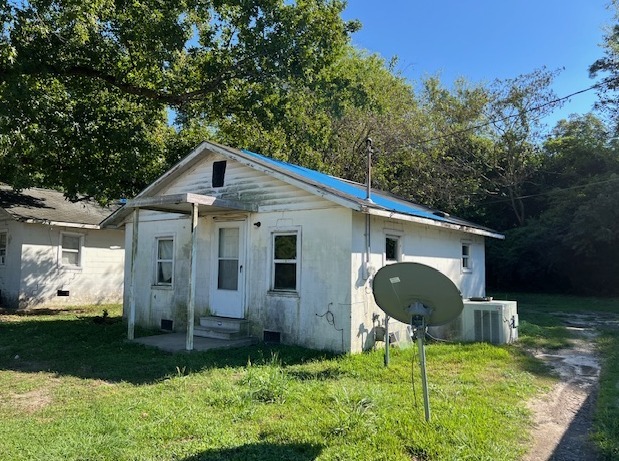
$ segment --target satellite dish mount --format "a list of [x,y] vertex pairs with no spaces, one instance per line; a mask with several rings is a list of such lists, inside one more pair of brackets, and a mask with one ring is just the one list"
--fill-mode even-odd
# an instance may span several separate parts
[[[425,341],[427,327],[444,325],[459,316],[463,308],[461,293],[449,278],[435,269],[425,265],[416,263],[397,263],[382,267],[375,275],[372,286],[375,299],[378,305],[385,313],[387,318],[392,317],[399,321],[410,325],[412,338],[419,346],[421,374],[423,392],[425,416],[426,421],[430,421],[430,411],[426,370]],[[384,365],[388,365],[388,342]]]

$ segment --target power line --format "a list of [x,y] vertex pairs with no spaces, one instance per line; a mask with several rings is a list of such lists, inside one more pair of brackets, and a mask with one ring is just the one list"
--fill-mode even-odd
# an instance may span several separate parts
[[[583,188],[591,186],[600,185],[609,183],[619,181],[619,177],[613,177],[613,178],[605,180],[563,188],[550,190],[546,192],[542,192],[537,194],[531,194],[522,196],[514,197],[514,200],[519,200],[550,195],[553,194],[557,194],[566,191],[574,190]],[[503,199],[490,201],[484,203],[487,204],[504,203],[513,200],[510,198],[508,199]]]
[[579,90],[567,95],[538,105],[501,118],[488,121],[483,123],[435,137],[412,143],[411,145],[420,145],[462,134],[480,129],[499,122],[503,122],[516,117],[523,113],[533,112],[541,109],[547,106],[556,104],[575,96],[595,89],[600,87],[607,82],[605,80],[595,84],[587,88]]

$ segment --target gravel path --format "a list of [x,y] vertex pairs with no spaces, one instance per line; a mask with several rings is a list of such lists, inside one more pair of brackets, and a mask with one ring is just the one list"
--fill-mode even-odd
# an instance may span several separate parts
[[557,372],[560,380],[549,393],[529,403],[534,415],[533,446],[524,461],[597,461],[598,457],[589,436],[592,426],[592,419],[598,387],[600,365],[595,348],[595,339],[597,335],[596,325],[614,323],[619,324],[619,320],[613,316],[599,315],[593,316],[561,313],[557,313],[563,322],[574,334],[575,338],[571,347],[556,351],[539,351],[533,355],[547,363]]

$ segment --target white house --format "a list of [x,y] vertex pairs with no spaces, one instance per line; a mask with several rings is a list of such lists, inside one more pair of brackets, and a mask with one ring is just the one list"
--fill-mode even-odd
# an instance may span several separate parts
[[212,316],[210,324],[230,327],[229,319],[245,319],[253,335],[261,339],[338,351],[360,351],[373,346],[375,328],[384,323],[384,314],[375,304],[371,289],[371,276],[379,268],[394,261],[414,261],[432,266],[444,273],[458,286],[465,298],[485,296],[484,238],[503,238],[494,231],[379,191],[372,191],[371,201],[367,200],[365,186],[246,151],[205,141],[184,159],[101,224],[106,227],[126,227],[125,313],[129,320],[129,338],[133,337],[134,324],[186,332],[186,349],[193,349],[193,334],[208,335],[200,325],[201,317]]
[[0,184],[0,305],[11,308],[47,305],[71,305],[118,302],[122,301],[124,258],[124,232],[113,229],[100,229],[99,222],[110,214],[110,210],[88,201],[73,203],[66,200],[61,192],[35,188],[15,192],[8,186]]

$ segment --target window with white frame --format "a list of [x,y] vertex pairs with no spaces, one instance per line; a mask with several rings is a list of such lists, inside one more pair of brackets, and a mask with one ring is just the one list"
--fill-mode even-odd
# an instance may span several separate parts
[[62,233],[61,236],[61,265],[64,266],[81,267],[82,263],[82,248],[83,236],[78,234]]
[[173,279],[173,267],[174,241],[172,237],[156,237],[156,251],[155,284],[163,286],[171,286]]
[[400,239],[399,236],[391,235],[387,235],[385,238],[385,259],[386,263],[394,263],[400,261],[401,259]]
[[468,242],[462,242],[461,247],[461,268],[463,272],[470,272],[472,271],[471,248],[471,244]]
[[272,245],[273,249],[272,286],[273,291],[298,291],[299,259],[299,236],[297,232],[279,232],[273,234],[273,238]]
[[7,242],[7,232],[5,231],[0,231],[0,265],[4,265],[6,264]]

